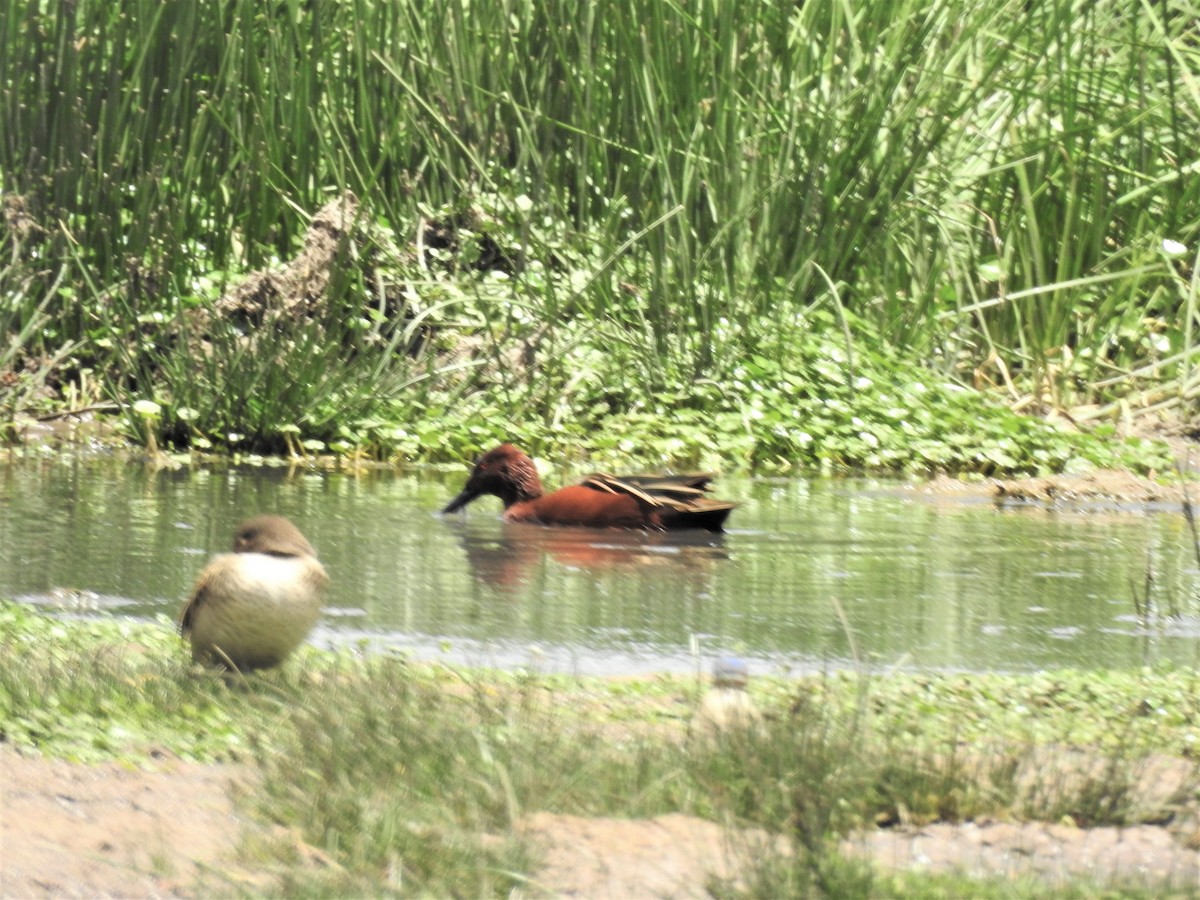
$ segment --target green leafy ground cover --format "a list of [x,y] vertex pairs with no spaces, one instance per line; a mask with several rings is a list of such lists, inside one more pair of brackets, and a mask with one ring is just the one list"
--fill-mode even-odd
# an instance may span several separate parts
[[[1200,119],[1195,4],[1070,0],[810,2],[788,6],[619,0],[600,12],[571,3],[374,2],[195,5],[84,1],[8,5],[0,16],[0,331],[0,411],[10,439],[29,417],[105,405],[143,445],[263,452],[328,449],[399,461],[460,459],[506,436],[542,454],[620,453],[639,462],[789,469],[1052,471],[1089,464],[1163,470],[1161,446],[1115,440],[1117,428],[1189,422],[1194,416],[1200,192],[1194,136]],[[311,215],[353,192],[352,223],[316,277],[231,312],[220,303],[248,278],[302,257]],[[1041,421],[1065,410],[1086,435]]]
[[[510,829],[522,814],[537,811],[636,817],[679,811],[780,834],[792,850],[763,861],[751,895],[766,896],[784,887],[805,894],[947,896],[964,885],[956,880],[887,879],[837,857],[835,836],[901,815],[918,822],[990,816],[1076,820],[1081,824],[1131,824],[1150,814],[1133,794],[1140,762],[1158,753],[1195,762],[1200,740],[1200,675],[1187,669],[970,675],[898,673],[873,677],[842,673],[797,680],[757,677],[751,690],[765,717],[761,728],[711,742],[688,732],[700,689],[693,678],[666,677],[627,681],[468,670],[306,648],[280,670],[232,681],[192,668],[169,624],[55,619],[13,604],[0,605],[0,739],[12,746],[69,759],[144,761],[152,748],[199,760],[254,762],[261,782],[244,801],[259,819],[295,828],[338,863],[317,873],[282,864],[295,847],[257,847],[256,853],[278,854],[285,892],[388,891],[402,862],[406,890],[444,895],[504,893],[521,883],[534,855]],[[1044,790],[1022,793],[1020,772],[1053,748],[1087,748],[1104,764],[1105,780],[1041,785]],[[1188,790],[1194,803],[1198,772],[1194,772]]]
[[[0,639],[6,660],[0,709],[8,742],[79,760],[137,756],[152,747],[165,747],[185,758],[206,761],[243,759],[259,713],[323,684],[323,693],[345,689],[372,692],[371,678],[391,683],[401,680],[433,689],[490,695],[505,704],[524,691],[540,703],[556,696],[570,699],[554,715],[589,723],[637,723],[648,725],[687,722],[699,690],[695,679],[666,675],[634,681],[464,669],[305,647],[289,665],[258,678],[230,683],[189,666],[186,649],[168,620],[146,623],[120,619],[62,619],[40,614],[16,603],[0,604]],[[970,742],[987,738],[1106,747],[1117,740],[1141,752],[1158,751],[1184,756],[1200,756],[1200,675],[1188,669],[1141,669],[1128,671],[1052,671],[1023,674],[896,674],[871,676],[842,672],[795,682],[762,674],[755,678],[753,692],[764,708],[834,710],[837,717],[853,717],[866,698],[879,733],[919,736],[932,747],[956,737]],[[243,703],[256,712],[241,718]]]

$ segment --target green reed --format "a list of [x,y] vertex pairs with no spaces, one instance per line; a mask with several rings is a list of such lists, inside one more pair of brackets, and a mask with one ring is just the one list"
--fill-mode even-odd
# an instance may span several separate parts
[[[1200,112],[1195,20],[1188,9],[1145,0],[1135,15],[1115,0],[1012,0],[982,8],[956,0],[769,5],[616,0],[598,7],[564,3],[382,2],[203,5],[81,1],[75,4],[14,4],[0,14],[0,171],[4,191],[23,196],[43,232],[2,238],[24,271],[5,270],[1,293],[30,352],[55,350],[59,343],[123,340],[101,298],[136,294],[137,317],[172,320],[182,307],[208,301],[196,283],[293,254],[309,213],[337,189],[353,189],[373,217],[410,239],[422,214],[497,197],[520,262],[540,261],[563,276],[536,278],[519,264],[510,291],[543,323],[584,323],[584,335],[562,340],[598,346],[642,373],[639,392],[724,375],[752,350],[786,362],[790,344],[776,339],[821,307],[835,310],[847,338],[855,316],[873,345],[883,336],[906,356],[954,373],[993,360],[992,377],[1054,383],[1067,403],[1107,399],[1174,379],[1180,394],[1194,393],[1195,255],[1200,236],[1200,192],[1192,143]],[[496,310],[472,302],[470,282],[451,320],[493,318]],[[564,259],[545,222],[572,233],[577,254]],[[26,333],[39,308],[54,321],[54,334]],[[169,343],[148,334],[141,352],[161,359]],[[1181,241],[1187,256],[1164,255],[1163,239]]]

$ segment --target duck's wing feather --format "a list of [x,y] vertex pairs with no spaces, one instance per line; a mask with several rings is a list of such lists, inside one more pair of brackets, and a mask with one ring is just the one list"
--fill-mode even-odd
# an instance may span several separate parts
[[677,503],[689,504],[703,498],[707,492],[709,484],[715,476],[711,474],[683,475],[679,476],[669,475],[631,476],[619,478],[601,472],[590,476],[582,482],[583,486],[613,494],[628,494],[653,507],[671,506]]
[[709,484],[715,476],[711,474],[634,476],[619,478],[601,472],[587,478],[581,484],[591,489],[611,494],[624,494],[634,498],[645,508],[654,512],[654,519],[662,528],[693,527],[720,530],[726,517],[738,504],[732,502],[710,499],[706,495]]
[[196,587],[180,611],[176,621],[178,633],[183,636],[189,635],[196,611],[203,602],[205,593],[203,579]]
[[222,555],[215,558],[200,574],[190,596],[181,610],[177,618],[177,625],[179,634],[186,637],[191,630],[198,611],[208,600],[217,581],[225,577],[225,564],[226,557]]

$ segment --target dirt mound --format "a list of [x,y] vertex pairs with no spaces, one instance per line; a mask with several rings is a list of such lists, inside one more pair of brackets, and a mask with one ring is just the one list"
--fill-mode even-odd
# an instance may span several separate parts
[[230,785],[244,774],[233,767],[192,764],[163,756],[154,770],[127,767],[117,763],[87,765],[23,756],[0,745],[0,897],[190,897],[200,884],[220,885],[221,879],[208,870],[234,854],[242,825],[230,799]]
[[1180,890],[1200,888],[1200,853],[1180,845],[1165,828],[1147,825],[1122,828],[1104,827],[1084,829],[1065,824],[983,822],[956,824],[937,823],[921,827],[878,830],[842,842],[842,853],[869,859],[879,866],[943,873],[954,872],[999,879],[1032,876],[1057,886],[1078,879],[1089,879],[1102,886],[1115,883],[1167,887]]
[[714,823],[681,814],[669,814],[646,820],[633,820],[538,813],[527,818],[521,828],[545,854],[535,885],[554,894],[595,898],[659,897],[664,898],[706,898],[713,895],[706,889],[710,879],[733,880],[771,841],[763,832],[731,832]]

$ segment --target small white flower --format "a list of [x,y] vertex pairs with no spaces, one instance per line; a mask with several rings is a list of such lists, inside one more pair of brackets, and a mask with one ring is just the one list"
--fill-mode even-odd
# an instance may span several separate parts
[[1163,240],[1161,245],[1164,252],[1170,256],[1180,256],[1187,253],[1187,247],[1183,244],[1177,241],[1168,238]]

